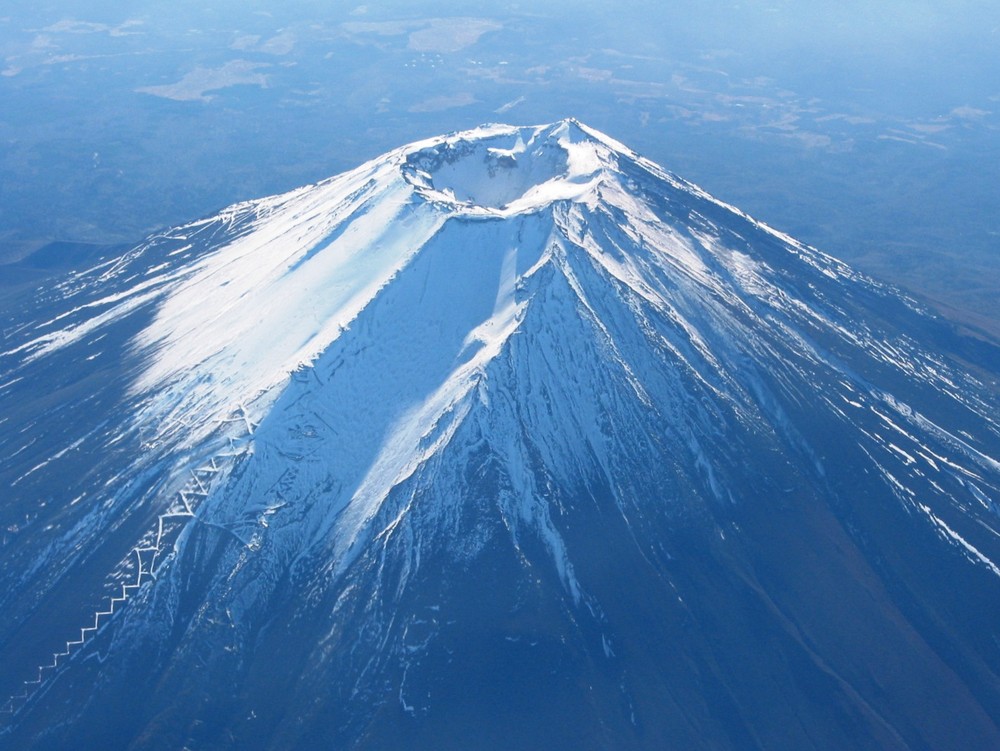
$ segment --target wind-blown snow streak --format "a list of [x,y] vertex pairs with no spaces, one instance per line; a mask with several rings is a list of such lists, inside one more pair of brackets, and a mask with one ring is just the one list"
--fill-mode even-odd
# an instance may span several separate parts
[[[136,467],[166,466],[164,488],[179,488],[191,467],[210,466],[218,479],[151,502],[156,520],[131,552],[154,552],[153,562],[95,615],[94,623],[39,671],[37,684],[148,581],[164,560],[164,518],[228,529],[249,522],[238,566],[265,553],[273,570],[292,567],[320,547],[330,552],[329,576],[341,576],[369,542],[397,535],[419,547],[413,486],[446,507],[456,480],[425,477],[423,471],[449,453],[486,452],[503,468],[498,512],[517,547],[525,535],[540,539],[573,602],[585,601],[546,478],[564,487],[601,478],[629,526],[643,477],[623,477],[622,465],[675,461],[685,482],[702,483],[717,503],[737,503],[742,491],[726,481],[720,428],[727,420],[765,440],[792,447],[822,479],[824,463],[788,412],[817,401],[852,435],[886,487],[974,563],[1000,576],[1000,569],[966,536],[959,494],[995,515],[998,463],[926,410],[918,412],[860,372],[872,372],[933,395],[939,417],[961,412],[997,432],[997,423],[979,383],[904,336],[892,337],[853,317],[850,298],[887,302],[922,316],[915,304],[836,261],[748,217],[593,130],[569,121],[528,129],[494,125],[406,146],[331,180],[276,197],[235,205],[219,215],[171,230],[117,259],[71,277],[55,290],[63,311],[12,338],[4,357],[3,386],[18,383],[20,368],[95,342],[118,322],[137,320],[127,353],[138,366],[127,396],[138,406],[118,435],[144,435]],[[97,542],[120,489],[110,487],[111,500],[80,524],[79,538]],[[253,435],[243,452],[218,453],[236,418]],[[30,478],[71,449],[70,445],[24,472]],[[272,576],[248,584],[245,598],[264,593]],[[454,540],[448,544],[472,549],[475,541]],[[393,496],[412,488],[407,503]]]

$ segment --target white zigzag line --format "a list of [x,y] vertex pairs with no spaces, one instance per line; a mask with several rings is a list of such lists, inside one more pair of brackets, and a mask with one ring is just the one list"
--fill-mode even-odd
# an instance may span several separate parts
[[[152,545],[132,548],[138,565],[134,583],[121,583],[121,596],[111,597],[106,610],[95,611],[92,626],[80,628],[80,639],[66,641],[63,651],[54,653],[51,664],[37,666],[37,679],[23,681],[24,688],[18,693],[10,697],[0,709],[0,714],[15,715],[19,704],[23,705],[44,682],[46,671],[56,672],[61,658],[69,658],[76,648],[84,646],[90,634],[96,634],[100,627],[102,618],[110,618],[122,606],[128,602],[131,590],[139,589],[144,583],[143,576],[156,580],[156,561],[162,551],[164,531],[164,519],[185,518],[197,520],[195,513],[197,509],[192,504],[192,496],[203,500],[208,497],[209,491],[198,473],[214,476],[224,469],[216,463],[216,457],[212,457],[208,465],[191,470],[191,478],[177,494],[183,510],[170,510],[158,516],[155,541]],[[251,421],[243,404],[239,404],[239,416],[222,419],[219,423],[243,422],[247,430],[242,451],[234,438],[228,437],[230,451],[218,455],[218,458],[231,458],[240,456],[245,453],[245,444],[253,434],[257,424]],[[231,532],[244,546],[249,544],[231,529],[212,523],[208,525]],[[147,570],[143,568],[142,553],[153,553]]]

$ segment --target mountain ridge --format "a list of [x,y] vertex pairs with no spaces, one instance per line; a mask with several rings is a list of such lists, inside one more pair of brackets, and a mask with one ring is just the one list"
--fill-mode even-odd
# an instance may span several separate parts
[[0,556],[9,620],[0,631],[0,648],[24,676],[52,649],[67,645],[24,691],[11,677],[8,740],[53,748],[70,736],[133,747],[399,747],[454,747],[682,748],[975,747],[1000,739],[1000,664],[993,616],[1000,615],[999,436],[996,386],[976,377],[950,330],[913,300],[750,218],[573,120],[547,126],[490,126],[412,144],[316,186],[245,204],[166,233],[39,296],[39,309],[7,331],[0,366],[1,442],[14,457],[2,474],[17,494],[3,521],[18,528]]

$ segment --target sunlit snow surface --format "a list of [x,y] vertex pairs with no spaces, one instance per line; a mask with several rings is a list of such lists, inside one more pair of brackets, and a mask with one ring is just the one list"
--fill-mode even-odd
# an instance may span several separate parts
[[[186,527],[201,523],[229,532],[241,545],[238,560],[212,585],[234,615],[268,597],[281,573],[314,558],[324,560],[323,582],[340,576],[371,540],[408,539],[408,570],[420,566],[421,546],[448,538],[420,527],[457,525],[455,477],[434,474],[435,462],[456,467],[485,451],[503,468],[496,510],[515,543],[528,534],[540,540],[573,601],[587,597],[554,517],[561,501],[548,490],[600,475],[627,523],[640,528],[652,490],[643,468],[665,464],[720,504],[742,503],[744,492],[726,461],[726,425],[735,425],[767,446],[790,446],[822,479],[828,461],[789,410],[811,407],[834,417],[870,461],[867,470],[972,563],[1000,576],[999,563],[973,535],[995,537],[1000,466],[987,448],[998,440],[995,395],[968,373],[885,322],[862,317],[881,306],[922,326],[931,320],[915,303],[719,202],[606,137],[572,121],[537,127],[491,126],[410,145],[318,185],[242,205],[152,238],[123,257],[70,277],[47,295],[52,318],[5,333],[0,398],[32,369],[73,358],[119,357],[130,365],[123,397],[132,413],[109,416],[90,437],[73,434],[19,474],[14,484],[46,473],[83,440],[142,447],[125,467],[88,490],[79,510],[57,517],[4,565],[5,582],[38,589],[38,597],[128,513],[140,520],[107,574],[116,582],[149,585],[134,596],[152,603],[178,588]],[[484,541],[473,535],[447,539],[456,556],[472,557]],[[133,325],[121,351],[100,349],[107,330]],[[31,436],[30,425],[4,442],[12,461]],[[158,547],[152,561],[130,568],[134,548]],[[414,511],[415,485],[440,505]],[[666,515],[684,484],[664,489]],[[232,582],[244,568],[255,573],[235,591]],[[51,502],[75,508],[81,497],[56,497]],[[164,514],[181,530],[163,535]]]

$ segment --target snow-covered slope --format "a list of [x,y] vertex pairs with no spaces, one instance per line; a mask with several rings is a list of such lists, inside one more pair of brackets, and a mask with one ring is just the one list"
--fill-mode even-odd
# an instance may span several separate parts
[[[996,345],[958,333],[908,298],[739,213],[577,121],[537,127],[492,126],[413,144],[318,185],[243,205],[152,238],[123,256],[72,276],[8,312],[0,363],[0,446],[5,486],[0,639],[9,724],[1,740],[57,746],[70,737],[137,747],[400,747],[614,747],[968,747],[1000,740],[997,626],[1000,609],[1000,475]],[[959,712],[969,721],[957,732],[948,720]]]

